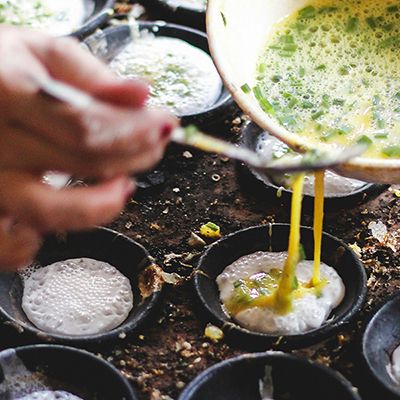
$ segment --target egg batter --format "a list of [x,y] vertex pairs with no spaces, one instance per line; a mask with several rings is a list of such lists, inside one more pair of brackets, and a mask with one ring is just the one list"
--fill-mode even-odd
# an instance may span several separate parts
[[[341,176],[331,171],[326,171],[325,178],[325,197],[339,197],[349,195],[367,185],[366,182]],[[293,151],[284,143],[275,137],[263,132],[259,137],[256,149],[259,155],[268,160],[276,160],[285,157],[301,157],[301,155]],[[309,196],[313,196],[315,191],[315,179],[313,174],[306,174],[304,184],[303,193]],[[289,174],[284,175],[275,175],[270,177],[275,184],[286,188],[290,188],[293,176]]]
[[136,39],[131,43],[110,63],[110,67],[119,75],[126,78],[141,78],[148,81],[150,85],[150,97],[148,102],[149,106],[166,107],[178,116],[194,114],[201,112],[214,105],[220,96],[222,89],[222,82],[210,56],[202,50],[191,45],[183,40],[167,37],[158,37],[148,34]]
[[375,158],[400,158],[400,72],[397,54],[400,47],[400,3],[392,0],[314,0],[277,23],[270,33],[255,71],[256,82],[253,88],[244,85],[243,90],[256,98],[264,112],[289,131],[300,136],[308,147],[322,146],[340,148],[359,142],[370,145],[364,156]]
[[83,0],[0,0],[0,23],[6,23],[12,25],[23,26],[43,31],[49,34],[60,36],[61,35],[66,35],[77,29],[84,21],[87,11]]
[[263,298],[268,297],[277,290],[287,256],[287,252],[257,252],[240,258],[230,265],[218,276],[217,281],[220,292],[220,298],[226,309],[239,324],[253,331],[275,334],[298,334],[319,328],[327,319],[333,309],[339,305],[343,298],[345,290],[344,285],[340,277],[333,268],[321,262],[321,278],[326,280],[326,285],[319,289],[306,289],[313,275],[313,261],[305,260],[300,262],[297,266],[293,305],[292,311],[284,315],[277,313],[270,307],[256,306],[263,303]]

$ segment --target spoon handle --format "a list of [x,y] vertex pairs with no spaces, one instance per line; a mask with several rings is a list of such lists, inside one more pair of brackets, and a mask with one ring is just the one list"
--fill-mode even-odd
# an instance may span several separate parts
[[[353,145],[342,151],[329,154],[314,152],[311,159],[306,155],[295,160],[280,160],[274,161],[266,160],[255,152],[251,150],[205,134],[201,132],[194,126],[190,126],[185,128],[179,127],[173,133],[172,140],[178,143],[195,147],[203,151],[217,153],[243,162],[254,168],[270,173],[300,172],[305,171],[313,171],[331,168],[343,163],[362,154],[367,148],[360,144]],[[92,96],[85,92],[50,77],[41,78],[33,77],[32,78],[45,94],[56,100],[69,104],[75,107],[83,109],[89,106],[94,100]]]

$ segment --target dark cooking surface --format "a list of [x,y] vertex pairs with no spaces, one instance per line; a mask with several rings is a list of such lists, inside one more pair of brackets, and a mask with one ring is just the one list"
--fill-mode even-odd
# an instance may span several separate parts
[[[172,145],[169,149],[165,159],[151,179],[156,184],[138,194],[128,205],[117,221],[109,226],[143,244],[166,271],[188,276],[194,271],[189,265],[195,262],[176,258],[165,265],[165,255],[197,252],[187,244],[188,237],[204,223],[212,221],[221,226],[223,235],[239,229],[267,222],[289,222],[289,209],[285,206],[280,206],[266,198],[264,202],[245,195],[238,187],[234,162],[215,156],[205,155],[191,149],[186,153],[184,148]],[[165,400],[176,399],[184,386],[203,370],[219,361],[244,352],[238,349],[228,347],[223,340],[215,344],[203,336],[206,321],[199,320],[194,312],[192,303],[194,292],[189,282],[180,286],[167,288],[163,305],[156,320],[133,337],[122,339],[115,344],[95,350],[115,365],[132,383],[138,390],[143,400]],[[327,209],[324,230],[351,244],[356,242],[362,250],[362,259],[370,276],[368,301],[363,313],[352,329],[348,328],[338,335],[317,346],[296,352],[328,365],[340,371],[357,386],[362,387],[369,380],[357,364],[359,351],[357,331],[370,310],[400,288],[400,258],[392,249],[371,237],[368,225],[371,221],[382,220],[388,227],[390,242],[398,249],[400,198],[393,192],[387,191],[374,200],[357,208],[331,212]],[[22,344],[20,335],[10,327],[2,326],[0,330],[0,348]],[[210,133],[218,134],[234,140],[237,136],[239,119],[235,119],[234,124],[230,123],[210,129]],[[312,215],[303,215],[302,225],[312,225]],[[366,400],[377,400],[369,390],[367,395],[362,396]]]

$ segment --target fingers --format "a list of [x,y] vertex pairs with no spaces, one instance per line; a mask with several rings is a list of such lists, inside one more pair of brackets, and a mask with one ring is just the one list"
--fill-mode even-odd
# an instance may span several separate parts
[[[96,98],[86,109],[78,109],[42,96],[28,84],[25,93],[19,89],[14,92],[9,87],[10,94],[4,102],[9,106],[3,108],[0,94],[0,118],[9,133],[0,136],[1,147],[0,152],[5,156],[0,158],[1,167],[17,166],[22,163],[25,168],[32,165],[35,171],[45,166],[69,173],[77,172],[82,176],[90,176],[95,169],[97,177],[110,176],[112,170],[124,174],[144,170],[159,159],[160,149],[164,149],[170,133],[177,124],[177,120],[167,113],[143,108],[148,92],[147,86],[139,81],[121,81],[101,63],[71,39],[56,39],[23,30],[19,31],[10,28],[10,42],[15,35],[20,37],[19,44],[25,43],[20,53],[26,54],[13,69],[13,81],[17,82],[24,81],[26,68],[20,66],[36,64],[37,68],[29,67],[28,73],[38,74],[49,73],[59,79],[88,91]],[[18,153],[8,146],[6,142],[20,145],[27,151]],[[22,137],[12,137],[11,133],[23,133]],[[148,156],[153,153],[157,156],[152,162]],[[1,69],[4,63],[0,63],[0,82],[1,80]],[[12,156],[9,164],[4,162]]]
[[55,78],[80,88],[91,93],[97,90],[98,85],[110,83],[114,83],[116,79],[115,74],[108,69],[106,65],[80,46],[77,41],[71,38],[49,38],[46,40],[32,40],[28,42],[31,50],[46,68],[50,75]]
[[84,187],[68,188],[57,191],[37,181],[34,176],[16,173],[1,173],[0,175],[0,208],[3,213],[11,215],[17,220],[29,225],[42,232],[73,230],[83,229],[107,223],[117,216],[134,189],[134,185],[131,180],[125,177],[119,177],[91,187]]
[[[3,219],[0,223],[0,270],[14,270],[20,267],[25,266],[30,264],[35,256],[41,245],[41,236],[35,229],[23,224],[18,224],[5,228]],[[9,225],[8,220],[6,225]]]
[[125,80],[116,80],[116,82],[105,84],[98,84],[96,88],[94,88],[92,93],[96,98],[105,102],[120,106],[135,108],[139,108],[144,106],[149,94],[149,87],[144,81],[129,79]]
[[89,149],[84,145],[73,147],[65,147],[56,143],[51,143],[47,139],[35,134],[35,130],[31,128],[12,128],[0,126],[0,170],[21,170],[29,172],[35,171],[38,175],[47,170],[55,170],[79,177],[111,177],[119,175],[135,174],[151,167],[161,158],[169,139],[170,131],[155,132],[151,135],[144,130],[136,136],[136,140],[131,139],[132,143],[127,143],[126,147],[121,146],[118,151],[114,149],[94,148]]
[[[35,107],[27,105],[23,119],[21,115],[15,116],[10,116],[12,123],[22,126],[27,130],[35,132],[53,143],[67,147],[75,151],[96,150],[115,155],[125,155],[132,154],[138,151],[145,151],[147,147],[157,145],[157,142],[163,139],[166,129],[171,130],[177,126],[177,119],[165,112],[145,109],[134,110],[112,106],[102,103],[95,103],[85,110],[77,110],[62,104],[50,105],[44,101],[35,102]],[[18,112],[23,113],[23,107]]]

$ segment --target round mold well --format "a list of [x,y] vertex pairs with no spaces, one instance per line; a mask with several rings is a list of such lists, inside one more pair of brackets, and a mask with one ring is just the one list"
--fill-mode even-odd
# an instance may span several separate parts
[[23,334],[33,336],[36,341],[61,343],[81,347],[98,344],[124,337],[144,324],[156,308],[161,298],[161,291],[154,291],[144,299],[139,288],[139,278],[141,273],[152,264],[152,258],[142,245],[123,235],[106,228],[96,228],[94,230],[47,237],[35,260],[34,265],[46,266],[58,261],[74,258],[86,257],[109,263],[116,268],[130,280],[134,301],[133,308],[125,321],[119,326],[109,331],[91,335],[64,335],[55,333],[45,332],[37,328],[29,321],[22,308],[23,283],[18,273],[0,273],[0,318]]
[[372,378],[371,391],[376,391],[377,398],[392,399],[400,399],[400,384],[393,380],[390,374],[389,369],[392,355],[395,349],[400,346],[400,326],[399,322],[400,316],[400,294],[399,292],[377,308],[373,313],[366,323],[361,342],[361,352],[364,365],[368,373]]
[[[51,345],[30,345],[7,350],[0,352],[0,357],[4,362],[16,360],[18,366],[28,370],[32,375],[17,377],[20,388],[25,380],[25,385],[28,389],[26,394],[31,394],[35,382],[44,383],[48,390],[60,390],[68,392],[84,399],[111,400],[138,400],[138,397],[129,383],[113,365],[89,352],[65,346]],[[0,387],[5,378],[10,379],[10,370],[5,373],[0,366]],[[12,353],[10,358],[10,350]]]
[[72,36],[82,40],[84,38],[89,35],[102,26],[110,19],[114,12],[113,8],[115,4],[115,0],[83,0],[87,13],[83,24],[73,31],[69,36]]
[[157,18],[188,26],[204,31],[206,27],[205,25],[206,21],[206,8],[203,10],[192,8],[184,5],[174,6],[170,5],[167,0],[141,0],[140,2]]
[[[238,176],[240,184],[245,191],[263,199],[267,198],[286,204],[290,204],[292,191],[281,186],[274,182],[273,178],[264,172],[259,171],[243,163],[238,163]],[[354,207],[370,200],[377,196],[389,188],[389,185],[379,184],[374,184],[365,182],[365,185],[360,187],[348,194],[341,194],[330,196],[325,196],[325,206],[326,210],[338,209]],[[248,122],[243,126],[239,141],[239,145],[247,148],[256,152],[258,142],[260,135],[266,133],[253,122]],[[312,208],[314,201],[314,196],[306,194],[303,198],[305,207]]]
[[260,400],[260,381],[263,381],[266,371],[266,367],[270,367],[274,399],[306,400],[361,400],[355,388],[339,373],[321,364],[315,363],[308,360],[283,353],[269,352],[244,355],[221,362],[206,370],[191,382],[180,396],[178,400],[202,400],[206,399],[221,400]]
[[[94,55],[106,63],[110,62],[134,39],[132,35],[132,28],[128,23],[116,26],[107,28],[88,37],[84,42],[85,44]],[[182,125],[188,125],[193,124],[204,127],[219,123],[223,121],[237,110],[236,106],[231,96],[223,85],[218,99],[212,106],[194,113],[180,116]],[[183,26],[158,22],[139,22],[139,28],[141,32],[148,32],[158,37],[169,37],[182,40],[210,54],[206,34],[200,31]]]
[[[364,304],[367,291],[367,276],[363,265],[357,256],[345,243],[329,234],[323,232],[322,245],[322,261],[335,269],[342,279],[346,288],[345,296],[341,303],[331,314],[327,322],[317,329],[300,334],[287,335],[269,334],[252,331],[242,327],[226,314],[220,302],[219,291],[216,281],[217,276],[229,265],[241,257],[259,251],[287,251],[290,226],[286,224],[273,224],[251,227],[231,234],[209,246],[199,261],[197,274],[194,279],[194,284],[197,297],[199,311],[207,322],[211,322],[222,329],[228,341],[234,346],[254,351],[263,351],[270,348],[277,349],[293,349],[304,348],[321,341],[336,334],[345,325],[353,320]],[[301,242],[305,251],[306,259],[313,259],[313,229],[306,227],[301,227]]]

